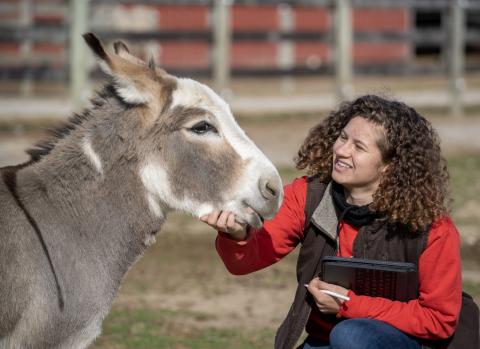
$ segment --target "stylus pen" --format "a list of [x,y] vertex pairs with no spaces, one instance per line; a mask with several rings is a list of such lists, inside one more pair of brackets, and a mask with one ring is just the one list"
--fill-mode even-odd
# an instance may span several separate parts
[[[343,300],[348,301],[350,300],[350,297],[346,296],[343,295],[332,291],[326,290],[319,290],[322,292],[329,295]],[[304,286],[308,288],[308,284],[304,284]]]

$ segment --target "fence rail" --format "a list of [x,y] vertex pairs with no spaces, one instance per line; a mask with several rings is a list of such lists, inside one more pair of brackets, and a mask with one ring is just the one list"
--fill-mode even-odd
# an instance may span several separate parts
[[[21,11],[21,20],[17,23],[5,20],[0,27],[0,45],[21,44],[20,57],[16,51],[0,58],[0,79],[23,77],[27,81],[43,78],[69,79],[75,100],[79,100],[87,77],[87,68],[80,34],[88,29],[95,31],[103,40],[124,39],[134,42],[189,43],[206,43],[210,51],[210,64],[202,68],[182,68],[183,72],[207,74],[213,77],[218,90],[228,92],[230,74],[280,74],[330,73],[337,76],[339,100],[352,95],[351,80],[354,72],[379,73],[438,73],[449,74],[452,106],[456,114],[461,114],[461,106],[463,73],[464,69],[478,69],[479,63],[465,65],[465,46],[480,48],[480,0],[410,0],[399,2],[395,0],[331,0],[261,1],[262,7],[279,5],[278,27],[271,29],[239,29],[232,26],[232,6],[257,6],[259,1],[201,0],[89,0],[57,1],[53,4],[35,2],[35,12],[43,15],[51,13],[64,18],[51,25],[36,25],[32,20],[33,2],[29,0],[19,0],[19,3],[0,3],[0,14],[12,11]],[[201,29],[176,30],[172,29],[139,30],[113,29],[92,26],[89,22],[89,13],[99,5],[119,6],[123,5],[170,6],[192,5],[205,6],[210,14],[210,24]],[[352,27],[353,15],[352,10],[369,8],[408,9],[410,26],[407,30],[356,30]],[[273,67],[264,66],[259,69],[231,66],[233,44],[252,43],[278,43],[278,54],[277,65]],[[365,44],[405,44],[409,51],[402,60],[379,63],[356,61],[353,56],[354,45]],[[335,25],[324,28],[306,29],[293,27],[292,10],[300,6],[327,9]],[[301,66],[295,60],[292,45],[306,43],[323,44],[331,48],[333,59]],[[49,64],[47,55],[37,55],[33,59],[31,53],[35,45],[43,43],[64,45],[69,49],[64,53],[50,58],[55,64]],[[436,28],[413,26],[415,12],[432,10],[438,12],[440,23]],[[431,64],[417,63],[414,58],[416,47],[438,47],[440,60]],[[479,24],[467,28],[466,23],[469,17],[471,22]]]

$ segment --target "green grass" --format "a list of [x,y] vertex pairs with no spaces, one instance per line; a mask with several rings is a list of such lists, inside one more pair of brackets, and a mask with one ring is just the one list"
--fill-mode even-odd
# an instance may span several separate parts
[[240,349],[250,349],[272,347],[274,335],[274,329],[263,328],[254,331],[246,331],[236,328],[200,328],[182,321],[187,318],[197,320],[209,315],[195,312],[174,312],[176,311],[140,308],[128,310],[113,310],[105,321],[103,333],[92,348],[112,348],[125,349],[129,348],[144,349],[185,349],[189,348],[196,349],[221,349],[225,348]]
[[477,303],[480,304],[480,283],[476,282],[468,281],[464,281],[463,284],[463,290],[468,293],[477,300]]
[[278,170],[284,184],[291,182],[293,179],[301,176],[305,174],[297,170],[293,167],[282,166],[284,167],[279,167]]
[[451,189],[453,201],[452,210],[451,214],[464,242],[462,246],[462,255],[464,267],[476,270],[480,265],[480,155],[465,155],[448,158],[448,165],[451,178]]
[[480,154],[469,154],[460,156],[450,157],[447,159],[448,167],[450,171],[452,184],[457,191],[462,190],[462,194],[467,193],[463,189],[470,187],[472,182],[478,184],[479,180],[478,171],[480,171]]
[[476,154],[466,155],[448,158],[448,166],[450,174],[452,192],[454,200],[454,209],[458,209],[461,205],[470,200],[474,200],[480,203],[480,155]]

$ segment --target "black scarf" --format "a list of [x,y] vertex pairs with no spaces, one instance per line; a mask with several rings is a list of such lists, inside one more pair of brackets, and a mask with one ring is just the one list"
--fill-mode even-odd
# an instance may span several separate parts
[[370,223],[377,218],[379,218],[383,215],[371,211],[367,205],[360,206],[354,205],[347,203],[345,195],[343,186],[333,181],[332,182],[332,196],[334,205],[337,212],[338,220],[339,224],[343,220],[349,224],[356,227],[360,227],[366,225]]

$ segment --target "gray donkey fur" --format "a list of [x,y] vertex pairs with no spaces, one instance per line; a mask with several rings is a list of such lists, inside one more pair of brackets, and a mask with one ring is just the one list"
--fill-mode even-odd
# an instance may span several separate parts
[[[115,46],[117,55],[107,54],[96,38],[89,33],[86,39],[113,80],[92,101],[91,107],[73,119],[49,141],[30,151],[31,159],[28,163],[1,169],[0,192],[0,348],[85,348],[100,334],[102,322],[128,269],[141,256],[163,224],[167,212],[172,209],[181,209],[197,216],[207,213],[197,207],[206,204],[209,209],[251,208],[250,214],[244,212],[244,221],[258,226],[258,217],[272,217],[279,208],[282,195],[280,180],[272,165],[240,131],[235,142],[228,141],[229,127],[238,128],[229,115],[227,123],[218,114],[221,108],[197,91],[184,100],[182,84],[199,87],[198,83],[183,81],[128,55],[126,47],[118,42]],[[237,148],[239,144],[250,149],[250,156],[240,155]],[[162,176],[152,178],[151,168],[163,168]],[[216,129],[197,124],[205,120]],[[174,100],[195,101],[190,104],[180,104]],[[150,100],[141,96],[156,93]],[[246,193],[256,193],[241,197],[242,187]],[[162,197],[167,191],[172,198]],[[148,79],[134,69],[140,69]],[[260,167],[260,176],[254,173]]]

